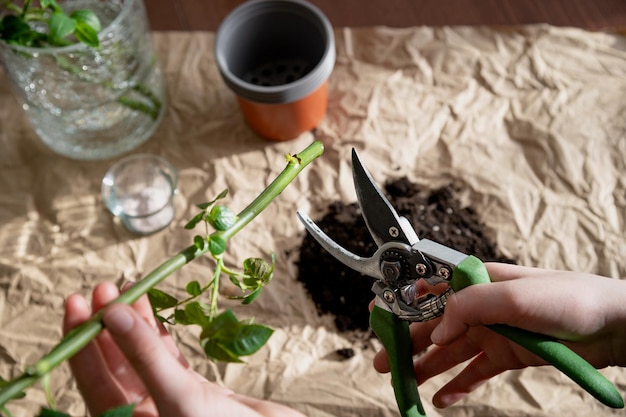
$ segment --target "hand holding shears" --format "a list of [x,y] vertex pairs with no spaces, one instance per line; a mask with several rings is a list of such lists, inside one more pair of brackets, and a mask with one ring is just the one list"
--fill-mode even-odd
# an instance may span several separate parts
[[[407,219],[399,216],[365,169],[354,150],[352,154],[353,175],[357,196],[363,217],[378,249],[371,257],[366,258],[355,255],[339,245],[329,237],[304,213],[298,211],[298,216],[308,231],[330,254],[350,268],[376,279],[372,289],[375,295],[375,303],[370,316],[370,325],[387,351],[395,396],[402,417],[426,416],[418,392],[413,366],[409,326],[409,322],[423,322],[443,315],[447,299],[453,292],[458,292],[471,285],[491,283],[485,265],[477,258],[427,239],[420,240]],[[624,408],[623,399],[614,386],[590,364],[557,340],[547,336],[508,326],[497,324],[488,327],[532,352],[560,370],[605,405],[615,408]]]

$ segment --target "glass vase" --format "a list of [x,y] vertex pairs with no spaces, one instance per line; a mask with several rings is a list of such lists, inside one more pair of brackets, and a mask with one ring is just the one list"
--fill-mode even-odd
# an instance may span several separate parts
[[142,0],[67,0],[58,2],[67,13],[80,9],[89,9],[98,15],[104,29],[98,34],[100,46],[96,48],[79,43],[63,47],[28,47],[0,42],[0,57],[31,124],[39,137],[53,151],[74,159],[88,160],[112,158],[136,148],[152,135],[162,118],[165,110],[165,90],[163,80],[152,44],[151,33],[144,5]]

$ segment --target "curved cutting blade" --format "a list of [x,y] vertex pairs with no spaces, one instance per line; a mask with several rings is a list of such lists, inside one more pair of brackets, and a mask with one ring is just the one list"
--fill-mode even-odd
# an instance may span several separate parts
[[314,221],[310,219],[308,215],[301,211],[297,211],[297,216],[307,230],[316,240],[322,247],[339,261],[350,268],[363,274],[376,279],[382,279],[379,264],[378,256],[374,256],[370,258],[361,257],[347,250],[334,241],[324,233]]
[[415,243],[420,241],[409,221],[405,217],[400,217],[374,181],[369,173],[361,163],[355,150],[352,148],[352,162],[353,178],[357,196],[363,217],[370,232],[375,242],[379,247],[388,242],[399,242],[407,244],[411,246]]

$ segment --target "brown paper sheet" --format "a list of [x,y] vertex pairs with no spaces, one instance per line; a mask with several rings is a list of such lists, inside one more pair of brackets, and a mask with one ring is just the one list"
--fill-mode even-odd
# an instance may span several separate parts
[[[252,307],[244,308],[232,301],[221,301],[242,317],[250,316],[277,329],[269,344],[244,365],[208,364],[197,344],[194,330],[174,329],[179,345],[199,372],[244,394],[284,402],[312,417],[389,417],[398,415],[388,377],[377,374],[370,364],[379,342],[354,342],[352,335],[336,333],[330,317],[320,317],[297,279],[297,249],[304,232],[296,220],[294,210],[301,208],[316,216],[333,200],[355,201],[348,156],[353,146],[377,180],[404,175],[425,186],[436,187],[453,180],[464,183],[467,202],[477,209],[504,253],[527,265],[587,271],[618,278],[626,275],[626,38],[615,34],[542,26],[503,29],[446,27],[336,29],[338,61],[330,80],[329,113],[314,135],[325,143],[326,153],[301,175],[245,232],[231,241],[227,260],[238,265],[245,257],[278,255],[275,279]],[[6,81],[0,82],[0,376],[8,379],[51,348],[60,338],[64,297],[77,291],[86,294],[100,281],[136,280],[191,242],[193,234],[181,227],[194,213],[194,204],[207,201],[228,186],[231,192],[227,205],[239,211],[284,167],[283,155],[301,150],[315,138],[310,132],[290,142],[270,143],[260,139],[244,124],[233,96],[221,81],[213,59],[213,33],[155,33],[155,42],[168,85],[169,111],[153,139],[136,151],[163,154],[179,170],[180,182],[176,221],[166,230],[149,237],[131,236],[112,220],[100,200],[100,179],[112,161],[75,162],[53,154],[39,145]],[[604,407],[551,367],[504,373],[447,411],[434,409],[429,400],[457,369],[428,381],[420,389],[429,416],[607,416],[624,414]],[[59,407],[77,416],[86,411],[65,365],[51,379]],[[161,287],[174,292],[191,279],[209,279],[212,263],[203,258],[175,274]],[[45,399],[40,387],[29,389],[27,397],[8,406],[16,417],[33,416]],[[626,396],[626,370],[608,369],[602,371]],[[355,348],[355,357],[340,362],[333,351],[350,346]]]

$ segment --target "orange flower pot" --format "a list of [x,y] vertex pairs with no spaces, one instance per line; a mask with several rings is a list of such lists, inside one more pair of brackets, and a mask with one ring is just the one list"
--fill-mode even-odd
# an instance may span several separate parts
[[227,16],[218,29],[215,47],[218,69],[227,86],[235,93],[244,118],[250,127],[258,134],[266,139],[280,141],[292,139],[317,126],[326,114],[328,98],[327,91],[327,81],[334,67],[335,53],[334,35],[329,21],[319,9],[310,3],[302,0],[251,0],[237,7]]

